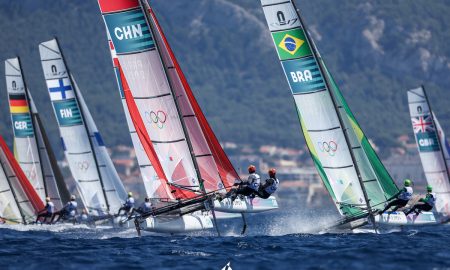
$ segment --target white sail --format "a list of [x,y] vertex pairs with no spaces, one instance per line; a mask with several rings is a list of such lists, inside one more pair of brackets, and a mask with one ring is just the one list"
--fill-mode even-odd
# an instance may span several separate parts
[[86,122],[87,127],[97,161],[97,163],[101,176],[101,178],[111,213],[115,213],[118,211],[127,195],[125,188],[119,176],[109,155],[101,135],[98,130],[96,125],[88,108],[74,78],[72,77],[80,106]]
[[124,96],[122,82],[120,77],[119,70],[117,65],[118,61],[116,52],[114,46],[111,41],[108,33],[108,42],[110,46],[111,56],[113,60],[115,73],[119,91],[121,98],[124,113],[125,113],[127,124],[134,149],[135,149],[136,156],[139,166],[144,186],[146,191],[146,195],[150,198],[167,198],[168,196],[164,190],[160,193],[162,182],[158,181],[158,177],[156,172],[149,159],[143,147],[130,116],[126,100]]
[[15,155],[23,171],[39,195],[42,201],[45,201],[46,193],[44,180],[33,125],[32,116],[30,111],[29,104],[26,94],[26,87],[23,78],[19,60],[18,58],[13,58],[5,61],[5,72],[8,95],[10,106],[11,118],[14,136]]
[[[448,168],[446,164],[445,155],[446,149],[440,146],[446,146],[445,136],[440,126],[433,117],[424,89],[421,87],[408,91],[408,98],[410,114],[414,133],[423,168],[427,182],[433,187],[433,191],[437,194],[436,207],[437,211],[446,215],[450,215],[450,184]],[[440,142],[438,132],[440,130]]]
[[319,66],[320,64],[312,52],[313,48],[306,36],[306,32],[291,1],[279,0],[261,0],[265,16],[270,30],[281,62],[291,89],[299,116],[302,129],[315,164],[321,176],[341,214],[348,216],[358,213],[360,208],[365,207],[367,203],[358,176],[358,172],[352,159],[352,155],[344,133],[343,127],[325,79]]
[[85,121],[79,106],[71,79],[59,47],[57,41],[54,39],[49,41],[41,43],[39,47],[42,65],[50,97],[58,124],[60,132],[62,145],[72,174],[77,184],[77,188],[79,192],[84,205],[91,214],[96,215],[102,215],[109,211],[107,200],[91,142],[85,125]]

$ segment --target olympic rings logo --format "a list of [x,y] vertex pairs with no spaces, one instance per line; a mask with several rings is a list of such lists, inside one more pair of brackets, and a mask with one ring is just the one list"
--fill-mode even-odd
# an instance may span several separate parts
[[326,153],[330,156],[332,157],[335,156],[336,153],[338,149],[338,144],[334,141],[330,141],[328,142],[318,142],[318,146],[321,152],[325,152]]
[[156,111],[157,112],[153,111],[149,112],[147,110],[145,113],[145,117],[148,123],[154,124],[160,129],[164,128],[164,126],[167,120],[167,115],[164,111],[160,110]]
[[90,166],[90,163],[87,161],[78,161],[80,162],[75,162],[77,168],[82,171],[87,171]]

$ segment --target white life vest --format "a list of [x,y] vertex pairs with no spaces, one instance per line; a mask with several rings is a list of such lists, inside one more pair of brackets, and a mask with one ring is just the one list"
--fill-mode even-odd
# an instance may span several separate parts
[[75,201],[72,201],[68,202],[68,203],[66,207],[67,213],[69,213],[70,216],[75,216],[77,207],[77,202]]
[[413,195],[413,191],[412,187],[405,187],[405,190],[404,190],[399,194],[398,199],[405,200],[409,201],[412,197]]
[[135,204],[135,201],[133,197],[128,197],[125,203],[125,205],[128,207],[133,208]]
[[253,173],[251,174],[250,174],[247,181],[250,188],[251,188],[256,191],[258,191],[261,182],[259,174]]
[[436,194],[434,193],[430,193],[431,197],[428,197],[426,203],[431,206],[433,207],[435,206],[436,198]]
[[265,188],[265,192],[267,192],[269,194],[274,194],[277,189],[279,185],[279,180],[276,178],[269,178],[273,180],[274,180],[272,184],[269,186]]
[[152,205],[150,202],[144,202],[141,207],[142,211],[147,212],[151,211]]
[[55,207],[53,203],[54,202],[49,201],[51,202],[47,202],[46,207],[45,207],[47,212],[51,214],[53,214],[55,211]]

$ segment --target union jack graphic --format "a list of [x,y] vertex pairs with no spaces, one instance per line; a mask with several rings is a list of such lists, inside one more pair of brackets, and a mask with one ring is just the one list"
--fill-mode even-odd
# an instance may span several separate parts
[[414,128],[414,133],[423,133],[432,132],[435,130],[433,124],[432,119],[430,115],[424,115],[426,116],[421,116],[417,118],[413,118],[412,120],[413,130]]

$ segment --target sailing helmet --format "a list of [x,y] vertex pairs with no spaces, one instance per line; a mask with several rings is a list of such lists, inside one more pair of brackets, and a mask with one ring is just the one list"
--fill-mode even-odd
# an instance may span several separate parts
[[408,187],[411,186],[412,182],[410,179],[405,179],[404,184],[404,186]]
[[248,172],[251,173],[255,173],[256,171],[256,166],[252,165],[251,164],[248,168]]
[[45,201],[46,199],[46,202],[50,202],[51,201],[50,197],[46,197]]
[[76,200],[76,196],[75,195],[71,195],[70,200],[72,201]]
[[270,177],[275,177],[276,173],[276,169],[274,168],[270,168],[272,169],[269,169],[268,173]]
[[128,197],[132,197],[133,195],[133,193],[132,192],[128,192]]
[[427,188],[427,192],[432,192],[432,186],[431,185],[427,185],[426,190]]

